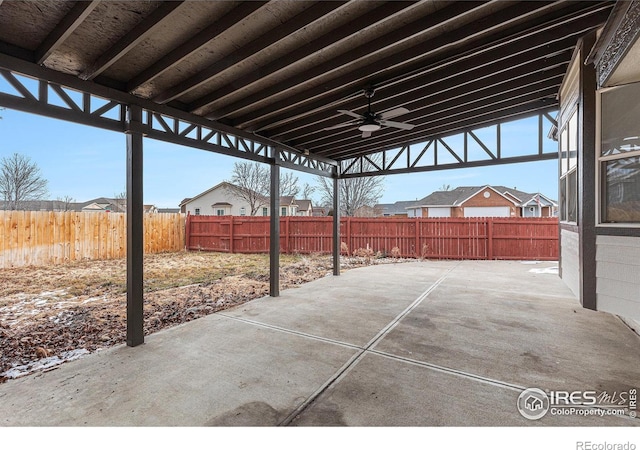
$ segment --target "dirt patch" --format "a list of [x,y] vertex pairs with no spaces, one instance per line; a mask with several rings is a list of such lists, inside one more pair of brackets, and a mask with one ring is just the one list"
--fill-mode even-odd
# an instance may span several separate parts
[[[0,270],[0,381],[21,376],[34,371],[54,367],[60,363],[126,341],[126,260],[110,260],[106,261],[87,261],[52,267],[35,267]],[[269,268],[268,255],[242,255],[198,252],[179,252],[145,256],[144,287],[145,291],[144,322],[145,335],[268,295],[269,283]],[[281,289],[287,289],[332,274],[332,257],[316,255],[281,255]],[[342,270],[371,264],[394,263],[400,259],[351,257],[341,259]]]

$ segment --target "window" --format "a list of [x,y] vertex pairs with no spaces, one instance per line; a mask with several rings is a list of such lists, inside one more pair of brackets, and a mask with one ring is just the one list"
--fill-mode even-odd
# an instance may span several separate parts
[[561,173],[559,185],[560,195],[560,221],[576,223],[578,214],[577,207],[578,201],[577,172],[578,139],[577,116],[577,104],[560,131],[560,167]]
[[195,208],[195,215],[200,215],[200,208]]
[[262,210],[262,215],[264,216],[268,216],[268,209],[267,207],[263,207]]
[[240,210],[240,214],[241,216],[245,216],[246,214],[246,209],[245,207],[241,207]]
[[287,208],[285,207],[281,207],[281,216],[287,216]]
[[225,214],[225,210],[223,209],[217,209],[216,211],[216,215],[219,216],[224,216]]
[[640,83],[634,83],[600,91],[600,146],[599,153],[600,205],[600,223],[640,223],[640,123],[638,119],[640,115]]

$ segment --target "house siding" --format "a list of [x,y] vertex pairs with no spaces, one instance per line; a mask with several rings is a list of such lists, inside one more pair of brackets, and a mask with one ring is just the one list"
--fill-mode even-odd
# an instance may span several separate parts
[[[230,203],[232,207],[227,207],[228,215],[241,215],[241,208],[245,207],[245,215],[251,215],[251,209],[246,201],[236,195],[231,190],[221,187],[194,199],[186,204],[185,212],[194,215],[196,209],[199,209],[201,215],[216,215],[216,209],[212,205],[219,203]],[[262,215],[262,206],[256,214]]]
[[597,309],[619,315],[640,323],[640,280],[638,276],[640,272],[640,238],[636,237],[612,236],[601,236],[596,238],[596,299]]
[[[515,217],[517,215],[516,208],[512,202],[500,195],[492,189],[486,188],[480,191],[475,195],[463,203],[464,208],[473,207],[497,207],[502,206],[509,207],[509,216]],[[485,192],[489,192],[489,197],[487,198],[483,197]]]
[[563,229],[561,232],[561,266],[562,280],[571,290],[577,298],[580,298],[580,276],[579,253],[579,235],[578,233]]

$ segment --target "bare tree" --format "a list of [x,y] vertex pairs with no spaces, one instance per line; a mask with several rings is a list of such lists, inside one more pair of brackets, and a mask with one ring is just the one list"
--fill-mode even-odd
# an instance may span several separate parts
[[285,196],[289,196],[296,197],[300,191],[298,183],[298,178],[293,172],[288,172],[280,175],[280,185],[279,192],[281,197]]
[[71,209],[71,203],[75,203],[75,199],[72,197],[67,195],[63,197],[58,197],[56,200],[62,204],[62,211],[70,211]]
[[268,167],[258,163],[243,162],[241,163],[234,163],[234,167],[231,176],[230,183],[234,185],[233,193],[246,201],[249,205],[250,210],[250,215],[254,216],[260,208],[268,203],[268,198],[270,174]]
[[119,211],[117,212],[126,212],[127,210],[127,194],[126,189],[118,193],[114,194],[115,205],[116,205]]
[[309,200],[315,192],[316,191],[316,187],[307,183],[305,183],[303,188],[302,191],[302,199]]
[[[245,200],[249,205],[251,216],[256,215],[260,208],[269,204],[270,188],[270,171],[268,166],[255,162],[243,162],[241,163],[234,163],[232,174],[229,182],[235,186],[232,190],[234,194]],[[298,178],[295,174],[289,172],[280,177],[280,188],[279,192],[280,196],[295,196],[299,193]]]
[[[346,216],[354,216],[360,208],[366,207],[373,208],[382,196],[384,189],[384,177],[380,176],[372,176],[370,177],[346,178],[340,179],[338,184],[340,205],[340,214]],[[321,203],[327,206],[333,205],[333,180],[318,175],[317,180],[318,184],[317,188],[321,196]],[[365,161],[363,169],[365,171],[374,169],[373,165]],[[375,156],[371,158],[375,163],[376,161]]]
[[452,188],[450,184],[444,184],[437,190],[442,191],[448,191],[452,190]]
[[19,208],[22,202],[30,200],[38,200],[43,198],[47,193],[47,180],[42,177],[40,170],[36,163],[32,162],[29,157],[15,153],[9,157],[3,157],[0,163],[0,194],[4,199],[7,209],[15,210]]

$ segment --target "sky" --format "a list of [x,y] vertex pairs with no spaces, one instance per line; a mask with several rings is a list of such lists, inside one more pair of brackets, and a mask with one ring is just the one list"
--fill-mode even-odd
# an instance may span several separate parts
[[[126,190],[126,139],[124,134],[6,109],[0,112],[0,158],[17,153],[27,156],[39,166],[42,175],[48,182],[48,199],[53,200],[69,196],[79,203],[99,197],[112,197]],[[196,195],[231,177],[234,162],[244,160],[145,138],[143,151],[144,165],[143,202],[161,208],[177,208],[182,199]],[[381,203],[421,199],[446,184],[453,188],[460,186],[501,185],[532,193],[539,192],[557,200],[558,179],[557,160],[536,162],[386,176]],[[527,120],[503,127],[502,154],[516,154],[529,146],[537,147],[535,120]],[[301,187],[305,183],[316,184],[316,176],[296,171]],[[556,150],[557,143],[545,138],[545,151]],[[485,136],[479,131],[480,138],[489,142],[494,131],[486,130]],[[454,137],[448,142],[453,145],[462,141]]]

